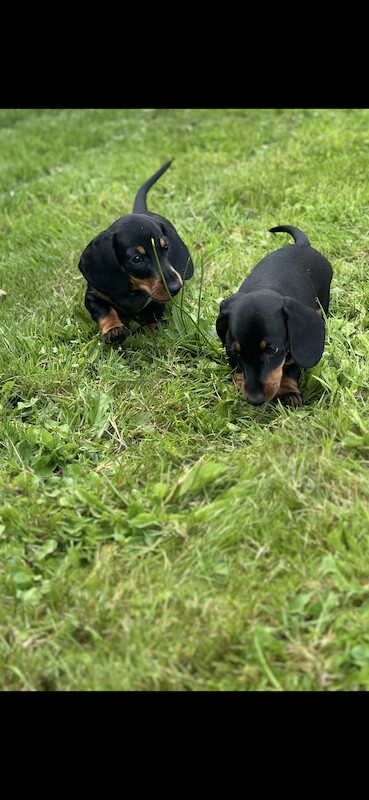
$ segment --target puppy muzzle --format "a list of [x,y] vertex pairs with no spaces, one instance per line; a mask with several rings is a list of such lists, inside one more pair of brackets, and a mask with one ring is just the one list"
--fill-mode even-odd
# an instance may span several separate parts
[[183,282],[182,278],[178,272],[171,266],[169,275],[165,275],[165,278],[170,295],[172,297],[177,295],[183,286]]
[[182,288],[182,284],[167,284],[169,292],[169,294],[167,293],[164,284],[160,283],[156,285],[154,289],[150,289],[146,288],[145,290],[153,300],[163,303],[169,302],[171,298],[177,295]]
[[285,361],[284,357],[282,363],[268,373],[265,379],[261,381],[255,379],[255,376],[251,375],[247,378],[247,370],[244,371],[241,387],[244,398],[252,405],[261,405],[270,401],[276,396],[279,390],[283,372],[283,368]]
[[171,271],[169,275],[164,274],[164,278],[168,287],[169,295],[160,277],[156,276],[148,279],[140,279],[133,276],[128,277],[133,288],[145,292],[151,299],[161,303],[166,303],[174,296],[178,294],[183,285],[182,277],[171,266]]
[[247,401],[251,404],[256,406],[264,404],[266,400],[263,393],[253,394],[248,394],[247,392]]
[[180,291],[182,287],[182,282],[180,283],[177,281],[174,285],[168,283],[168,288],[171,296],[176,296]]

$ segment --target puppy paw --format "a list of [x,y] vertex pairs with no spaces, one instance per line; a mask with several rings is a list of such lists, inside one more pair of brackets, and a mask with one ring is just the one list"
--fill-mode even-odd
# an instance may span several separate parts
[[236,371],[233,375],[233,380],[236,386],[239,390],[242,390],[242,386],[244,381],[244,376],[242,371]]
[[152,334],[156,335],[158,332],[158,328],[157,323],[153,322],[155,323],[149,323],[144,326],[144,328],[149,330]]
[[301,394],[297,392],[287,392],[280,395],[277,395],[277,399],[282,403],[282,405],[296,408],[302,405],[303,401]]
[[120,343],[124,341],[126,337],[131,333],[128,328],[122,324],[121,326],[117,326],[112,328],[103,334],[102,337],[105,344],[112,345]]

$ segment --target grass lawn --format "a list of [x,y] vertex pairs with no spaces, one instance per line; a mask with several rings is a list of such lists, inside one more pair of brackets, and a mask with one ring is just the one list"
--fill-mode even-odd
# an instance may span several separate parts
[[[0,287],[7,293],[0,296],[0,689],[4,691],[367,691],[369,687],[369,281],[369,109],[134,109],[1,109],[0,114]],[[287,234],[270,235],[269,228],[283,224],[297,225],[332,263],[334,272],[324,354],[318,365],[302,375],[303,407],[286,409],[279,402],[253,408],[237,391],[214,325],[221,299],[235,291],[261,256],[292,241]],[[156,336],[136,330],[118,347],[109,349],[83,305],[85,282],[76,265],[87,242],[121,215],[130,212],[139,185],[171,157],[174,163],[148,194],[148,208],[172,220],[192,255],[196,273],[168,310]]]

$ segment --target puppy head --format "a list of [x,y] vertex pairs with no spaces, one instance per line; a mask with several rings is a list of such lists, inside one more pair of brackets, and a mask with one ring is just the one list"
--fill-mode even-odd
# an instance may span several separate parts
[[[169,300],[179,292],[183,284],[182,278],[171,262],[171,243],[164,224],[148,215],[140,214],[131,214],[124,217],[117,226],[114,236],[114,249],[120,268],[127,277],[132,290],[144,291],[148,296],[157,301],[163,303]],[[158,260],[168,289],[168,294],[162,279],[158,265]],[[155,245],[156,255],[153,246],[153,240]]]
[[[87,247],[81,257],[79,267],[87,281],[98,290],[117,300],[132,291],[143,292],[152,299],[164,303],[179,292],[183,283],[182,278],[171,263],[170,243],[164,225],[158,223],[148,215],[128,214],[119,219],[109,228],[98,235]],[[154,239],[157,256],[170,294],[168,294],[161,278],[152,243]]]
[[239,369],[243,375],[241,386],[243,396],[252,404],[257,405],[267,402],[277,395],[281,383],[287,351],[298,366],[305,367],[313,366],[321,357],[324,346],[324,322],[316,312],[304,306],[291,298],[285,298],[277,293],[265,290],[246,294],[238,292],[225,299],[220,306],[220,310],[216,323],[216,330],[225,347],[231,366]]

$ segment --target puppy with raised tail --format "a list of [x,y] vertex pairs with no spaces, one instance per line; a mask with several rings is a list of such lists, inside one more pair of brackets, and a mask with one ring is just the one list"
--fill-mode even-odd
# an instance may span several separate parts
[[317,364],[323,353],[325,341],[325,321],[321,311],[327,316],[330,296],[330,286],[333,273],[331,264],[323,255],[312,247],[306,235],[295,226],[283,225],[270,229],[271,233],[286,232],[294,238],[295,244],[282,247],[262,258],[243,282],[238,291],[222,301],[216,323],[216,330],[226,350],[231,366],[236,368],[235,381],[247,401],[254,405],[260,405],[276,398],[286,405],[301,406],[302,400],[298,385],[302,368],[308,368]]
[[[104,343],[111,344],[123,341],[130,332],[125,323],[133,319],[154,330],[164,311],[165,304],[181,290],[184,281],[193,275],[193,264],[188,250],[172,223],[161,215],[148,211],[146,201],[147,192],[168,168],[173,160],[169,160],[142,185],[136,195],[132,213],[122,216],[90,242],[82,253],[78,266],[87,282],[85,305],[94,320],[99,324]],[[160,264],[165,283],[162,279],[157,260]]]

